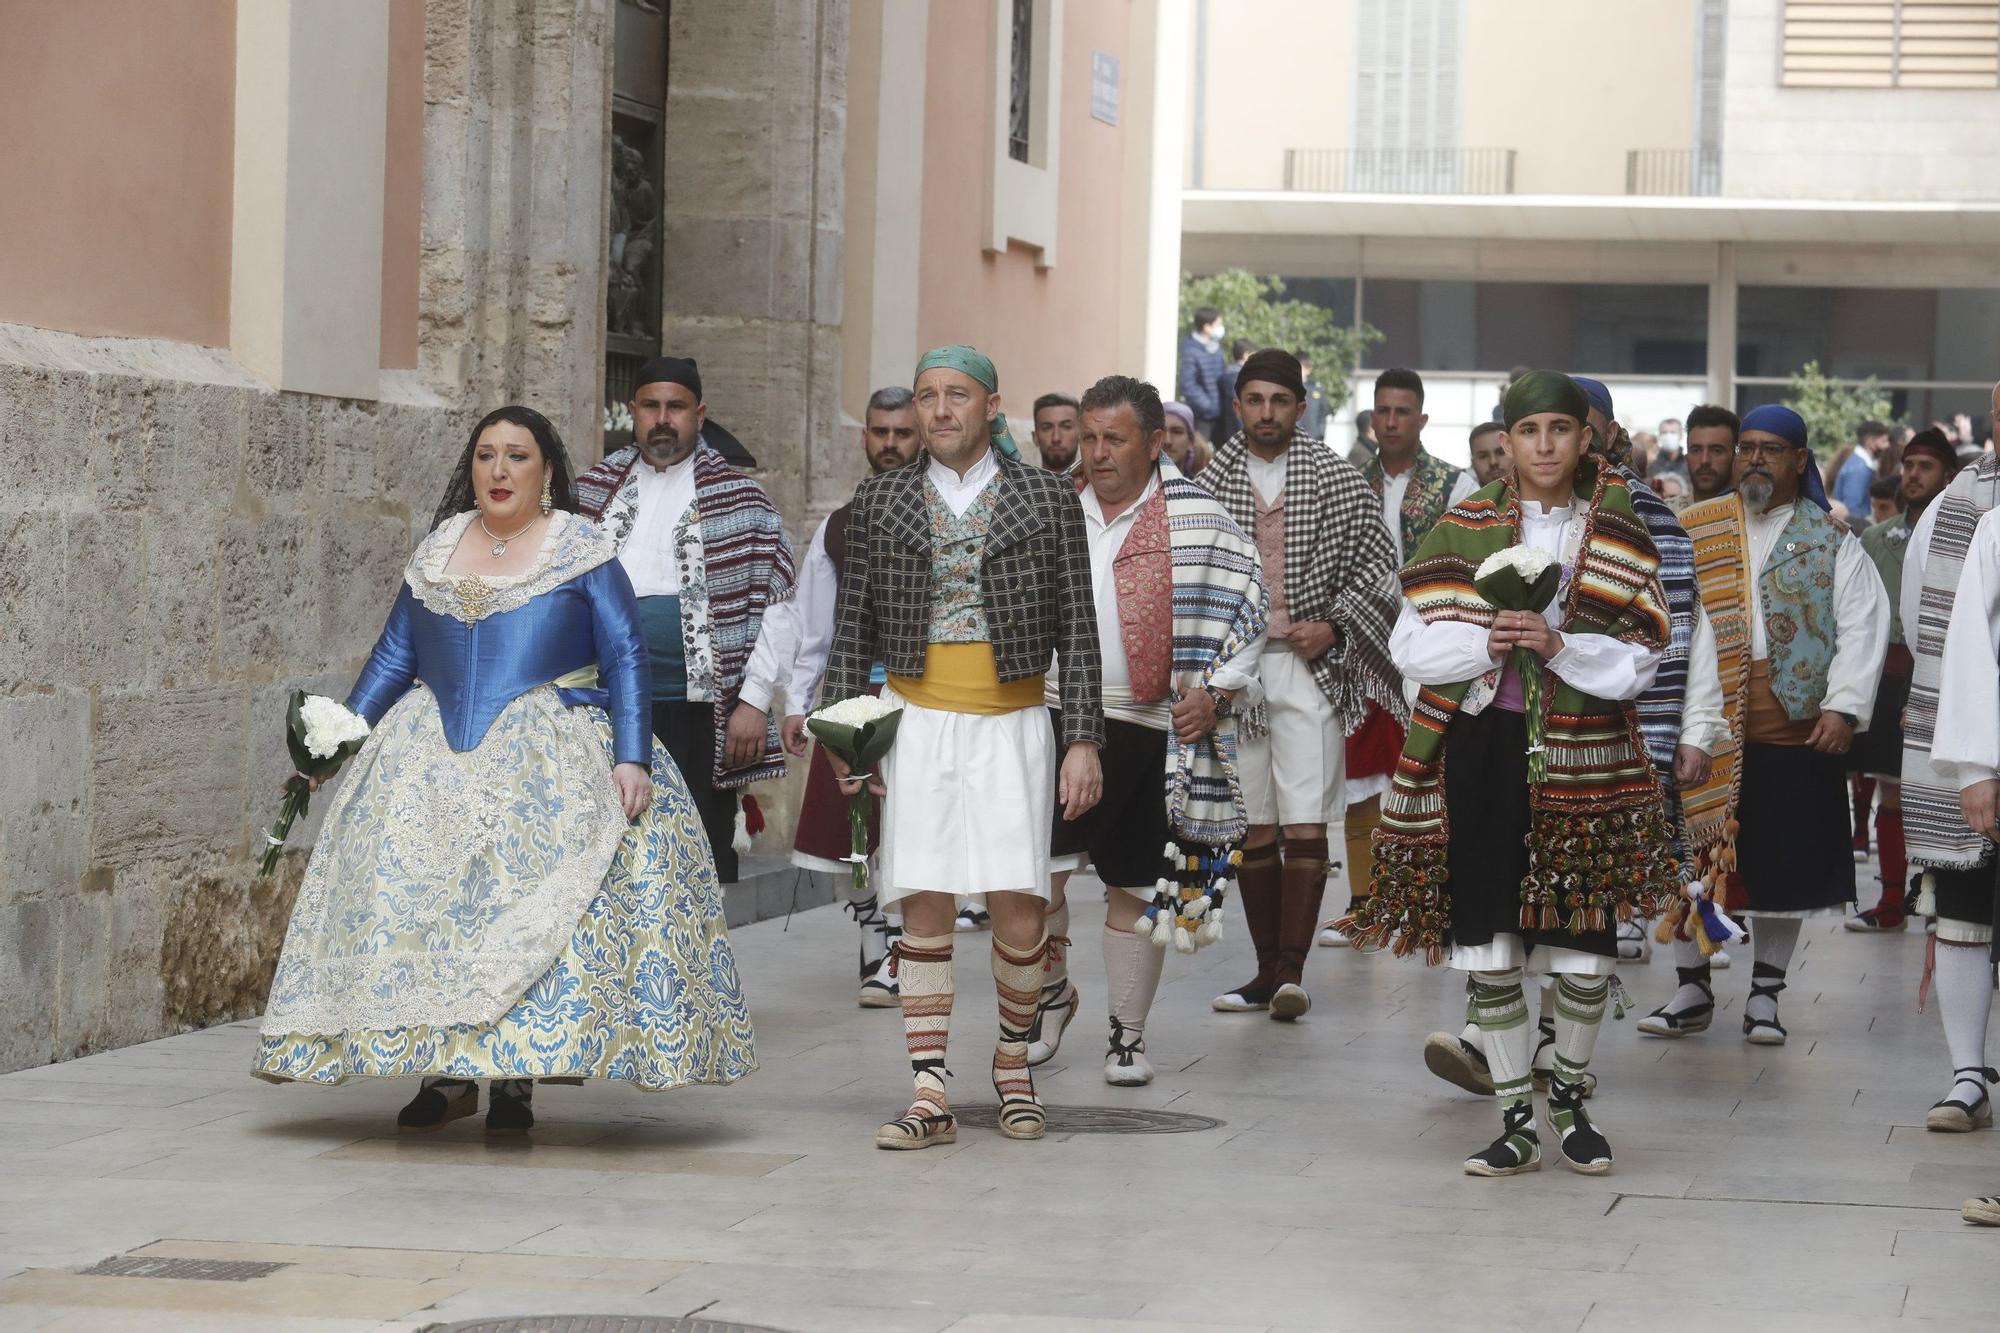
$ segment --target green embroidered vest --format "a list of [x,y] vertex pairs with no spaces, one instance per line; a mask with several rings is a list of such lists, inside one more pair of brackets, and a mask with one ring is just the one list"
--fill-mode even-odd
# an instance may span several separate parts
[[933,548],[930,590],[931,615],[928,641],[932,643],[978,643],[991,641],[982,599],[981,566],[999,484],[996,474],[962,515],[954,514],[927,477],[923,482]]
[[1901,582],[1907,547],[1918,518],[1906,511],[1870,527],[1861,535],[1861,542],[1891,595],[1892,611],[1890,619],[1891,644],[1905,644],[1906,640],[1899,608],[1894,605]]
[[1836,646],[1835,563],[1842,532],[1819,506],[1801,497],[1757,579],[1764,627],[1771,688],[1789,718],[1798,722],[1816,717],[1826,692],[1828,673]]

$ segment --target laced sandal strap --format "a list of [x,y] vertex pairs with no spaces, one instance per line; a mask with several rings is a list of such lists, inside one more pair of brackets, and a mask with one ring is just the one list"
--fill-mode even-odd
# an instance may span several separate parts
[[1128,1028],[1114,1016],[1110,1018],[1111,1034],[1111,1053],[1120,1056],[1124,1063],[1130,1063],[1130,1057],[1139,1053],[1143,1047],[1144,1041],[1143,1028]]
[[1534,1112],[1532,1104],[1526,1100],[1506,1106],[1503,1110],[1503,1137],[1517,1133],[1535,1137],[1535,1132],[1533,1128]]
[[1712,966],[1705,962],[1692,967],[1676,966],[1677,983],[1682,986],[1696,986],[1713,999],[1712,980]]
[[2000,1070],[1990,1066],[1963,1066],[1954,1068],[1954,1075],[1963,1075],[1969,1073],[1982,1077],[1989,1084],[2000,1084]]
[[1750,998],[1769,998],[1775,1001],[1788,984],[1786,971],[1768,963],[1758,962],[1753,965],[1752,983],[1749,992]]

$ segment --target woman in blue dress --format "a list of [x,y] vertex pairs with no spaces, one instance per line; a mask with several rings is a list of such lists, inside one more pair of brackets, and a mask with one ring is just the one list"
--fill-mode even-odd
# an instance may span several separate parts
[[649,734],[649,671],[633,592],[610,540],[575,512],[568,455],[546,417],[513,405],[493,411],[476,426],[430,533],[413,554],[386,626],[347,703],[374,728],[333,795],[294,908],[253,1071],[268,1080],[336,1084],[350,1077],[422,1077],[421,1089],[398,1116],[404,1130],[433,1129],[478,1109],[478,1079],[491,1080],[487,1129],[529,1128],[534,1080],[620,1079],[646,1089],[731,1082],[755,1070],[751,1029],[723,922],[721,894],[703,827],[675,765]]

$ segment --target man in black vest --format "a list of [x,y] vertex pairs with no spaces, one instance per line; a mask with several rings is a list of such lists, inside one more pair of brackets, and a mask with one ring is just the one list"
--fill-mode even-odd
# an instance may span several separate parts
[[[804,757],[809,743],[804,723],[825,672],[834,633],[840,571],[844,563],[850,502],[831,513],[816,529],[804,558],[797,597],[770,610],[747,669],[741,697],[767,712],[776,694],[786,698],[781,735],[789,754]],[[882,911],[871,891],[857,900],[852,893],[848,807],[822,751],[813,756],[791,856],[795,866],[832,873],[848,897],[845,907],[861,927],[859,1004],[863,1007],[897,1008],[897,983],[888,966],[889,950],[901,932],[900,914]],[[873,475],[907,464],[919,455],[914,402],[909,388],[889,387],[876,390],[867,403],[861,441]],[[872,682],[878,688],[883,678],[878,664]],[[871,853],[876,832],[871,818]]]

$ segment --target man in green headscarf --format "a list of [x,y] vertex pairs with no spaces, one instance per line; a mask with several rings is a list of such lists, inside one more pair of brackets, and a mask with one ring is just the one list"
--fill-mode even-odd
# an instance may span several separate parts
[[[992,1068],[1002,1134],[1023,1140],[1042,1137],[1046,1120],[1027,1065],[1027,1047],[1051,943],[1044,927],[1054,809],[1075,820],[1096,803],[1101,792],[1102,674],[1084,513],[1071,481],[1020,461],[1001,410],[993,362],[969,346],[947,346],[925,355],[914,378],[917,427],[927,458],[866,480],[853,498],[834,640],[820,706],[863,695],[876,660],[888,671],[881,699],[902,711],[896,742],[871,785],[882,797],[878,897],[902,910],[905,931],[897,946],[899,991],[916,1093],[907,1113],[877,1129],[877,1147],[914,1150],[956,1140],[943,1077],[952,995],[955,898],[983,898],[993,920],[992,967],[999,999],[1000,1031]],[[1062,720],[1060,771],[1043,698],[1052,657],[1058,665]],[[829,754],[849,793],[860,787]]]

